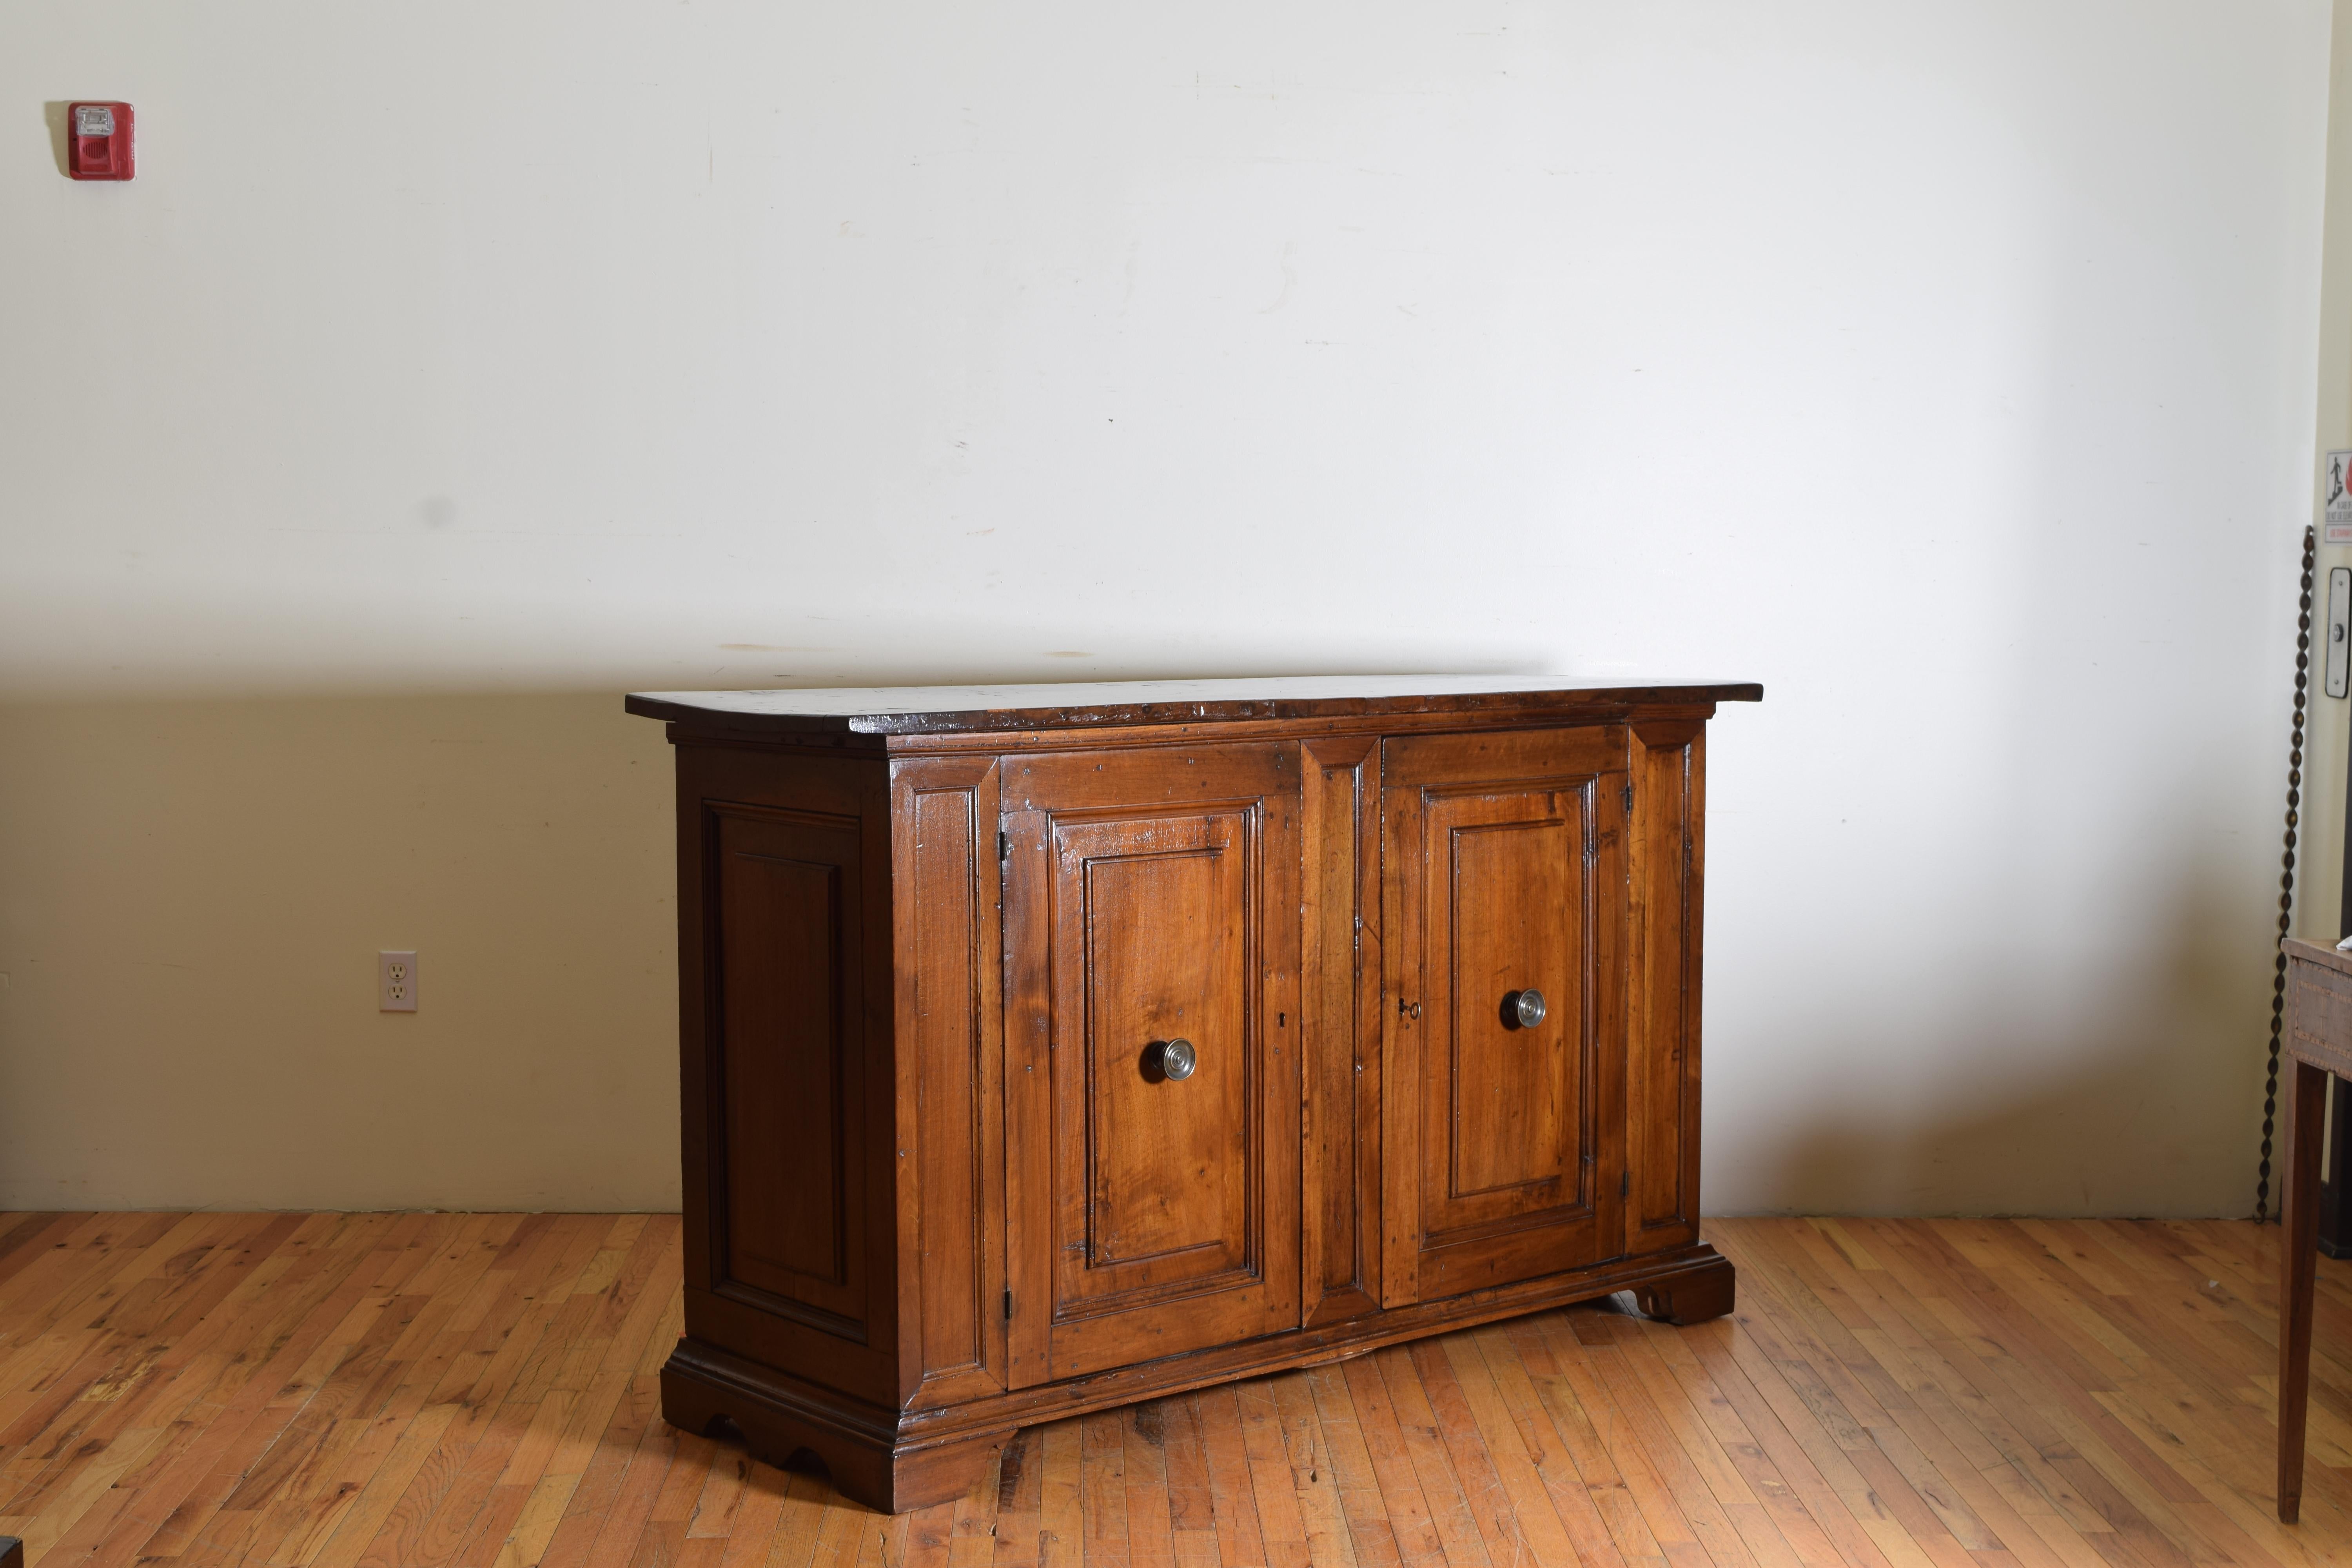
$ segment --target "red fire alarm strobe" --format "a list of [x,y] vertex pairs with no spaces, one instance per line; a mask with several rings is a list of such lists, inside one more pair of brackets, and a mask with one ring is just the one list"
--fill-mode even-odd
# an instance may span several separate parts
[[76,180],[126,181],[134,177],[133,111],[130,103],[79,100],[68,104],[68,173]]

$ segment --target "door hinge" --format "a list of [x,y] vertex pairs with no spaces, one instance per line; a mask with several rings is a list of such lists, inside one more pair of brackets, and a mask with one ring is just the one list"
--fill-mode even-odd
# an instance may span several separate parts
[[1621,1199],[1630,1197],[1630,1168],[1621,1173]]
[[1013,1295],[1009,1287],[1004,1289],[1003,1296],[1003,1310],[1005,1321],[1010,1321],[1013,1314]]
[[1009,833],[1001,829],[998,836],[998,846],[1000,864],[1009,859],[1010,845]]
[[1623,810],[1630,815],[1633,806],[1633,785],[1629,782],[1623,786],[1622,798]]

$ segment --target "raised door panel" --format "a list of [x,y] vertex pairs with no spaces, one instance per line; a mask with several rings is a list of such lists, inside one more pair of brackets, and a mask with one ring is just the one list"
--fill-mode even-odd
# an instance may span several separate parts
[[[1056,1097],[1055,1176],[1063,1235],[1084,1243],[1057,1252],[1056,1303],[1066,1309],[1094,1310],[1250,1278],[1250,1110],[1245,1053],[1250,878],[1247,813],[1231,809],[1153,818],[1057,824],[1054,833],[1055,931],[1068,934],[1068,962],[1054,965],[1055,1019],[1085,1020],[1073,1049],[1072,1092]],[[1197,1054],[1186,1079],[1171,1079],[1158,1058],[1165,1041],[1185,1040]]]
[[[1426,912],[1433,956],[1422,984],[1435,1041],[1423,1066],[1424,1147],[1443,1148],[1445,1159],[1423,1166],[1423,1221],[1443,1232],[1566,1207],[1580,1198],[1588,1078],[1578,1057],[1585,988],[1580,962],[1589,911],[1581,885],[1590,806],[1583,789],[1534,789],[1429,801],[1423,825],[1443,880]],[[1530,1026],[1511,1011],[1523,994],[1545,998],[1548,1012]]]
[[[1010,1258],[1013,1273],[1011,1381],[1019,1387],[1296,1326],[1297,1307],[1297,872],[1296,770],[1272,748],[1214,748],[1106,762],[1094,756],[1025,760],[1006,794],[1006,905]],[[1181,1039],[1193,1052],[1190,1074],[1171,1075],[1166,1047]]]
[[1633,952],[1627,1094],[1629,1198],[1625,1218],[1629,1250],[1639,1254],[1688,1245],[1697,1240],[1699,1069],[1698,1032],[1704,750],[1704,721],[1695,717],[1637,723],[1632,751],[1634,808],[1630,826]]
[[1429,1300],[1593,1263],[1621,1252],[1625,879],[1623,731],[1601,729],[1391,742],[1382,793],[1388,989],[1383,1300],[1391,1306]]

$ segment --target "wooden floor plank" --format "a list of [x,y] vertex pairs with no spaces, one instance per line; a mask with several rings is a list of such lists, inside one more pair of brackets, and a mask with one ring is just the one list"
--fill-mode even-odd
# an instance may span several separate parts
[[1335,1470],[1328,1458],[1328,1444],[1307,1373],[1293,1372],[1269,1380],[1276,1405],[1309,1559],[1318,1568],[1360,1568]]
[[1226,1385],[1200,1392],[1193,1400],[1195,1417],[1201,1427],[1222,1564],[1226,1568],[1265,1563],[1267,1560],[1255,1506],[1255,1489],[1234,1389]]
[[1323,1458],[1336,1489],[1354,1558],[1361,1568],[1402,1568],[1403,1555],[1388,1518],[1388,1510],[1341,1365],[1326,1365],[1308,1372],[1306,1381],[1314,1400],[1324,1443]]
[[[1496,1529],[1487,1540],[1490,1555],[1496,1554],[1497,1541],[1509,1539],[1514,1560],[1523,1552],[1542,1563],[1565,1562],[1576,1556],[1570,1535],[1536,1461],[1549,1455],[1538,1426],[1522,1426],[1505,1396],[1523,1370],[1503,1340],[1482,1345],[1482,1335],[1462,1334],[1431,1344],[1433,1353],[1420,1363],[1450,1444],[1460,1443],[1455,1455],[1456,1474],[1464,1474],[1473,1441],[1486,1463],[1481,1478],[1492,1477]],[[1505,1376],[1499,1384],[1490,1358],[1502,1363]],[[1449,1420],[1457,1408],[1466,1426]]]
[[2311,1471],[2300,1525],[2278,1525],[2270,1500],[2277,1231],[2238,1222],[1770,1219],[1713,1222],[1708,1234],[1742,1269],[1735,1314],[1687,1331],[1647,1323],[1603,1302],[1021,1432],[960,1498],[891,1520],[843,1501],[820,1472],[782,1472],[659,1420],[657,1372],[679,1330],[679,1223],[675,1215],[0,1215],[0,1529],[26,1535],[33,1563],[394,1564],[396,1568],[1496,1568],[1570,1562],[1591,1568],[2338,1568],[2352,1563],[2352,1266],[2322,1259],[2317,1293]]
[[1166,1461],[1168,1403],[1155,1401],[1119,1411],[1126,1485],[1125,1511],[1128,1523],[1129,1561],[1139,1568],[1174,1568],[1175,1544]]
[[1036,1560],[1042,1568],[1071,1568],[1083,1562],[1085,1530],[1082,1485],[1083,1436],[1080,1421],[1069,1420],[1052,1424],[1037,1433],[1041,1446]]
[[1260,1378],[1239,1383],[1233,1387],[1264,1553],[1260,1561],[1272,1565],[1304,1560],[1307,1548],[1307,1525],[1294,1479],[1273,1378]]
[[1445,1551],[1376,1360],[1366,1356],[1345,1363],[1343,1369],[1349,1400],[1371,1471],[1381,1515],[1394,1541],[1400,1559],[1410,1568],[1439,1568],[1447,1562]]
[[1029,1428],[1016,1433],[1000,1451],[997,1462],[996,1489],[992,1501],[991,1568],[1034,1568],[1039,1560],[1044,1472],[1044,1434],[1052,1428]]

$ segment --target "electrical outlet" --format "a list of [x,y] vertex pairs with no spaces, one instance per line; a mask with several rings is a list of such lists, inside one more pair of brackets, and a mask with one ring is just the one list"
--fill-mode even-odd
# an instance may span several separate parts
[[415,951],[398,952],[384,951],[378,953],[379,1011],[417,1011],[417,954]]

